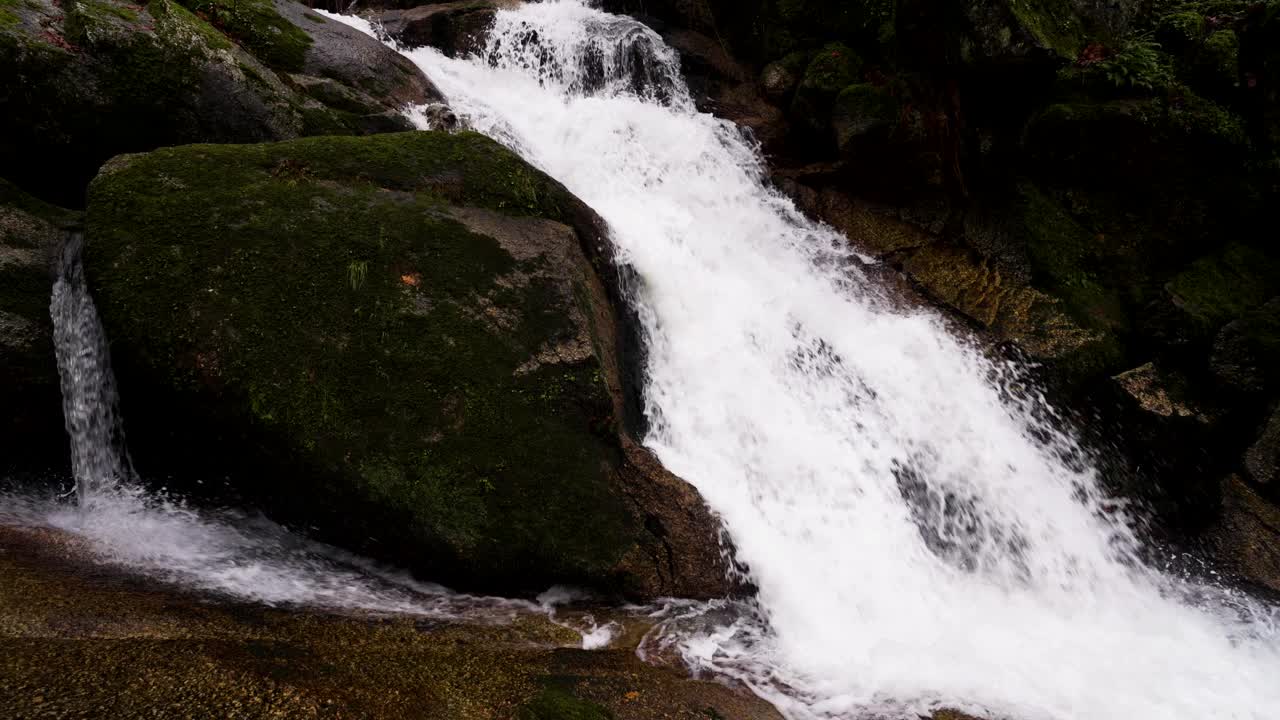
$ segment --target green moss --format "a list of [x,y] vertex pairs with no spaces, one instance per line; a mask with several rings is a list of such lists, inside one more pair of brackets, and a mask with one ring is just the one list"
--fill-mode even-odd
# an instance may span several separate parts
[[277,13],[271,0],[182,0],[182,4],[210,23],[247,50],[270,68],[297,73],[303,69],[306,53],[313,41],[307,33],[285,19]]
[[335,522],[448,576],[553,578],[602,582],[632,544],[633,520],[612,485],[611,469],[621,460],[612,431],[612,403],[594,362],[516,372],[531,356],[575,331],[564,299],[537,277],[541,260],[517,260],[490,237],[475,234],[449,216],[450,205],[496,208],[508,214],[563,218],[570,200],[564,190],[495,143],[476,134],[407,133],[363,138],[328,137],[254,146],[191,146],[155,151],[97,179],[90,192],[88,265],[108,331],[130,365],[171,392],[187,393],[282,442],[270,462],[283,469],[268,493],[283,507],[332,528]]
[[1108,332],[1124,331],[1128,326],[1123,304],[1117,294],[1101,276],[1094,264],[1107,257],[1106,239],[1095,236],[1082,227],[1055,201],[1031,185],[1023,184],[1019,189],[1020,200],[1017,209],[1025,235],[1036,286],[1062,299],[1069,314],[1084,326]]
[[1280,261],[1256,249],[1235,243],[1227,246],[1221,253],[1199,259],[1169,282],[1168,289],[1180,306],[1207,328],[1216,328],[1243,314],[1249,309],[1260,305],[1280,290]]
[[1082,45],[1084,33],[1082,24],[1070,0],[1008,0],[1007,5],[1023,28],[1043,46],[1052,50],[1064,58],[1075,59]]
[[547,688],[532,700],[522,707],[516,716],[518,720],[613,720],[614,716],[608,709],[598,704],[579,698],[565,690],[557,688]]
[[106,14],[129,23],[137,22],[140,18],[139,13],[134,7],[118,4],[109,0],[77,0],[74,4],[80,7],[88,8],[95,12]]
[[886,122],[896,120],[898,113],[898,102],[885,87],[872,85],[867,83],[855,83],[844,88],[836,98],[834,112],[837,116],[842,115],[850,117],[868,118]]
[[312,106],[299,108],[298,112],[302,119],[302,126],[301,135],[308,136],[359,135],[359,117],[350,112],[338,109]]
[[232,48],[232,44],[226,37],[204,20],[198,17],[185,7],[174,0],[152,0],[147,6],[148,12],[158,20],[157,31],[168,35],[173,41],[191,43],[190,35],[200,40],[207,48],[216,50]]
[[832,43],[823,47],[810,61],[805,71],[802,81],[802,89],[833,96],[856,81],[862,64],[861,58],[846,45],[839,43]]
[[887,88],[866,83],[856,83],[843,89],[835,100],[832,112],[832,126],[835,131],[837,145],[842,152],[851,147],[849,143],[855,139],[876,131],[895,127],[899,122],[900,111],[898,101]]

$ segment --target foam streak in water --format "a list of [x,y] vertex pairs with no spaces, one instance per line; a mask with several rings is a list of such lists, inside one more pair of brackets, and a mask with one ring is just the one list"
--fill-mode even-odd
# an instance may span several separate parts
[[1274,610],[1229,593],[1184,585],[1138,563],[1138,543],[1123,518],[1107,508],[1089,458],[1055,425],[1052,411],[1019,384],[1017,368],[991,363],[931,313],[894,310],[861,274],[845,239],[807,220],[765,182],[758,151],[733,125],[695,111],[672,53],[655,34],[633,21],[595,11],[579,0],[559,0],[500,13],[484,56],[454,61],[428,48],[406,53],[439,85],[465,123],[505,143],[567,185],[610,222],[622,259],[637,269],[644,283],[635,297],[648,339],[648,443],[672,470],[694,483],[724,520],[760,594],[755,611],[713,623],[708,609],[669,623],[665,637],[692,665],[740,677],[796,718],[852,717],[957,706],[1025,720],[1264,719],[1280,707],[1280,652]]

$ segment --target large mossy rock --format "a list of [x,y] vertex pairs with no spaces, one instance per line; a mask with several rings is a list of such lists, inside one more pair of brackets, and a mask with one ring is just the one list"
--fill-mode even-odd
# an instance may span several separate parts
[[81,203],[84,187],[103,161],[116,154],[190,142],[257,142],[317,134],[351,134],[411,129],[399,111],[402,106],[440,97],[412,63],[361,32],[308,11],[299,3],[265,0],[154,0],[142,6],[113,0],[4,0],[0,24],[0,173],[36,193],[69,204]]
[[0,179],[0,409],[0,482],[15,472],[65,470],[66,441],[63,427],[58,372],[54,352],[50,307],[53,257],[65,231],[79,223],[79,214],[49,205],[24,194],[5,181]]
[[715,595],[726,589],[714,522],[692,488],[667,473],[620,430],[627,387],[621,365],[637,351],[629,341],[602,221],[560,186],[495,143],[477,134],[409,133],[357,138],[322,138],[246,146],[189,146],[118,158],[90,186],[86,266],[112,346],[134,460],[145,477],[231,479],[230,483],[280,517],[318,529],[322,536],[464,586],[507,591],[541,590],[553,583],[582,583],[645,598],[660,594]]

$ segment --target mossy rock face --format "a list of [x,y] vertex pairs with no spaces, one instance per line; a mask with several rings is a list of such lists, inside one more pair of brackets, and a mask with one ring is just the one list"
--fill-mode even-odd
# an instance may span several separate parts
[[1256,204],[1257,185],[1248,171],[1252,150],[1240,117],[1183,87],[1170,96],[1158,98],[1052,104],[1032,118],[1023,139],[1028,169],[1045,186],[1071,189],[1079,212],[1096,231],[1110,233],[1123,224],[1140,233],[1164,232],[1174,253],[1167,249],[1152,258],[1158,263],[1181,257],[1177,253],[1194,251],[1232,229],[1230,223],[1243,221]]
[[964,249],[939,242],[908,251],[903,258],[903,270],[926,295],[979,325],[1001,341],[1014,343],[1031,357],[1047,365],[1058,383],[1070,387],[1114,368],[1122,361],[1122,350],[1115,336],[1095,324],[1081,322],[1072,316],[1072,308],[1059,298],[1035,288],[1005,272],[998,264]]
[[807,65],[790,107],[790,117],[799,129],[813,136],[826,137],[830,132],[833,105],[838,94],[845,88],[857,81],[862,67],[862,59],[847,46],[840,43],[833,43],[825,46],[813,55]]
[[79,223],[78,214],[45,204],[25,194],[0,179],[0,407],[6,408],[0,419],[0,477],[19,470],[39,471],[64,468],[66,443],[62,427],[60,393],[49,308],[52,285],[52,258],[65,230]]
[[281,16],[272,0],[181,0],[183,5],[216,28],[223,34],[248,51],[272,69],[296,72],[303,69],[306,53],[312,43],[311,35]]
[[887,88],[866,83],[856,83],[843,88],[835,99],[832,114],[832,122],[837,146],[843,156],[850,157],[854,155],[860,143],[869,139],[882,140],[889,130],[898,124],[900,112],[899,103]]
[[1046,57],[1073,59],[1083,45],[1085,36],[1085,24],[1073,0],[986,0],[966,4],[966,15],[972,29],[965,41],[964,56],[970,60],[980,62]]
[[122,158],[107,166],[91,188],[86,266],[112,344],[135,461],[145,476],[191,473],[192,457],[282,518],[306,523],[336,541],[465,586],[517,592],[568,581],[647,597],[660,593],[712,594],[726,587],[714,556],[716,527],[700,504],[667,508],[683,490],[655,468],[619,435],[620,381],[617,318],[602,279],[583,249],[603,244],[579,200],[493,142],[476,134],[409,133],[360,138],[327,138],[248,146],[189,146]]
[[[22,0],[18,23],[0,24],[0,150],[5,175],[41,195],[66,204],[81,204],[84,188],[102,162],[117,154],[191,142],[254,142],[284,139],[306,134],[363,133],[388,126],[365,120],[372,115],[394,114],[394,130],[409,129],[410,124],[397,113],[401,106],[438,97],[420,72],[389,48],[347,26],[328,28],[304,20],[302,6],[297,4],[298,22],[315,27],[306,32],[266,5],[236,2],[233,17],[259,31],[254,35],[227,20],[210,7],[196,6],[200,16],[174,0],[153,0],[143,7],[114,0],[78,0],[58,4],[47,0]],[[333,108],[298,91],[299,81],[279,75],[273,68],[310,72],[346,84],[358,100],[356,107]],[[270,38],[279,43],[256,42],[251,38]]]
[[1242,316],[1226,325],[1215,338],[1210,364],[1213,374],[1221,385],[1256,400],[1273,395],[1280,386],[1280,297],[1275,297],[1259,307],[1245,312]]
[[1220,253],[1198,259],[1168,283],[1167,290],[1177,306],[1189,315],[1193,322],[1208,330],[1215,329],[1242,315],[1247,311],[1262,304],[1270,297],[1280,291],[1280,261],[1259,250],[1239,244],[1230,244]]
[[522,707],[516,715],[518,720],[615,720],[612,712],[600,705],[577,697],[567,690],[549,686]]

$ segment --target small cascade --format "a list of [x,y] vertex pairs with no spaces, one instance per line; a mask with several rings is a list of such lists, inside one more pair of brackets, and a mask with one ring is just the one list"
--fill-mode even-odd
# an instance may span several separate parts
[[99,499],[134,485],[134,473],[128,456],[119,411],[119,400],[110,364],[107,340],[85,280],[81,256],[84,244],[83,233],[70,232],[59,253],[50,307],[54,330],[55,351],[61,383],[64,418],[69,438],[77,498],[81,507],[90,512]]
[[628,18],[587,11],[574,18],[575,22],[549,23],[534,9],[527,13],[501,15],[497,22],[504,25],[483,51],[483,61],[497,68],[516,69],[562,88],[565,93],[575,96],[612,96],[628,94],[662,104],[690,102],[680,75],[679,55],[650,29]]

